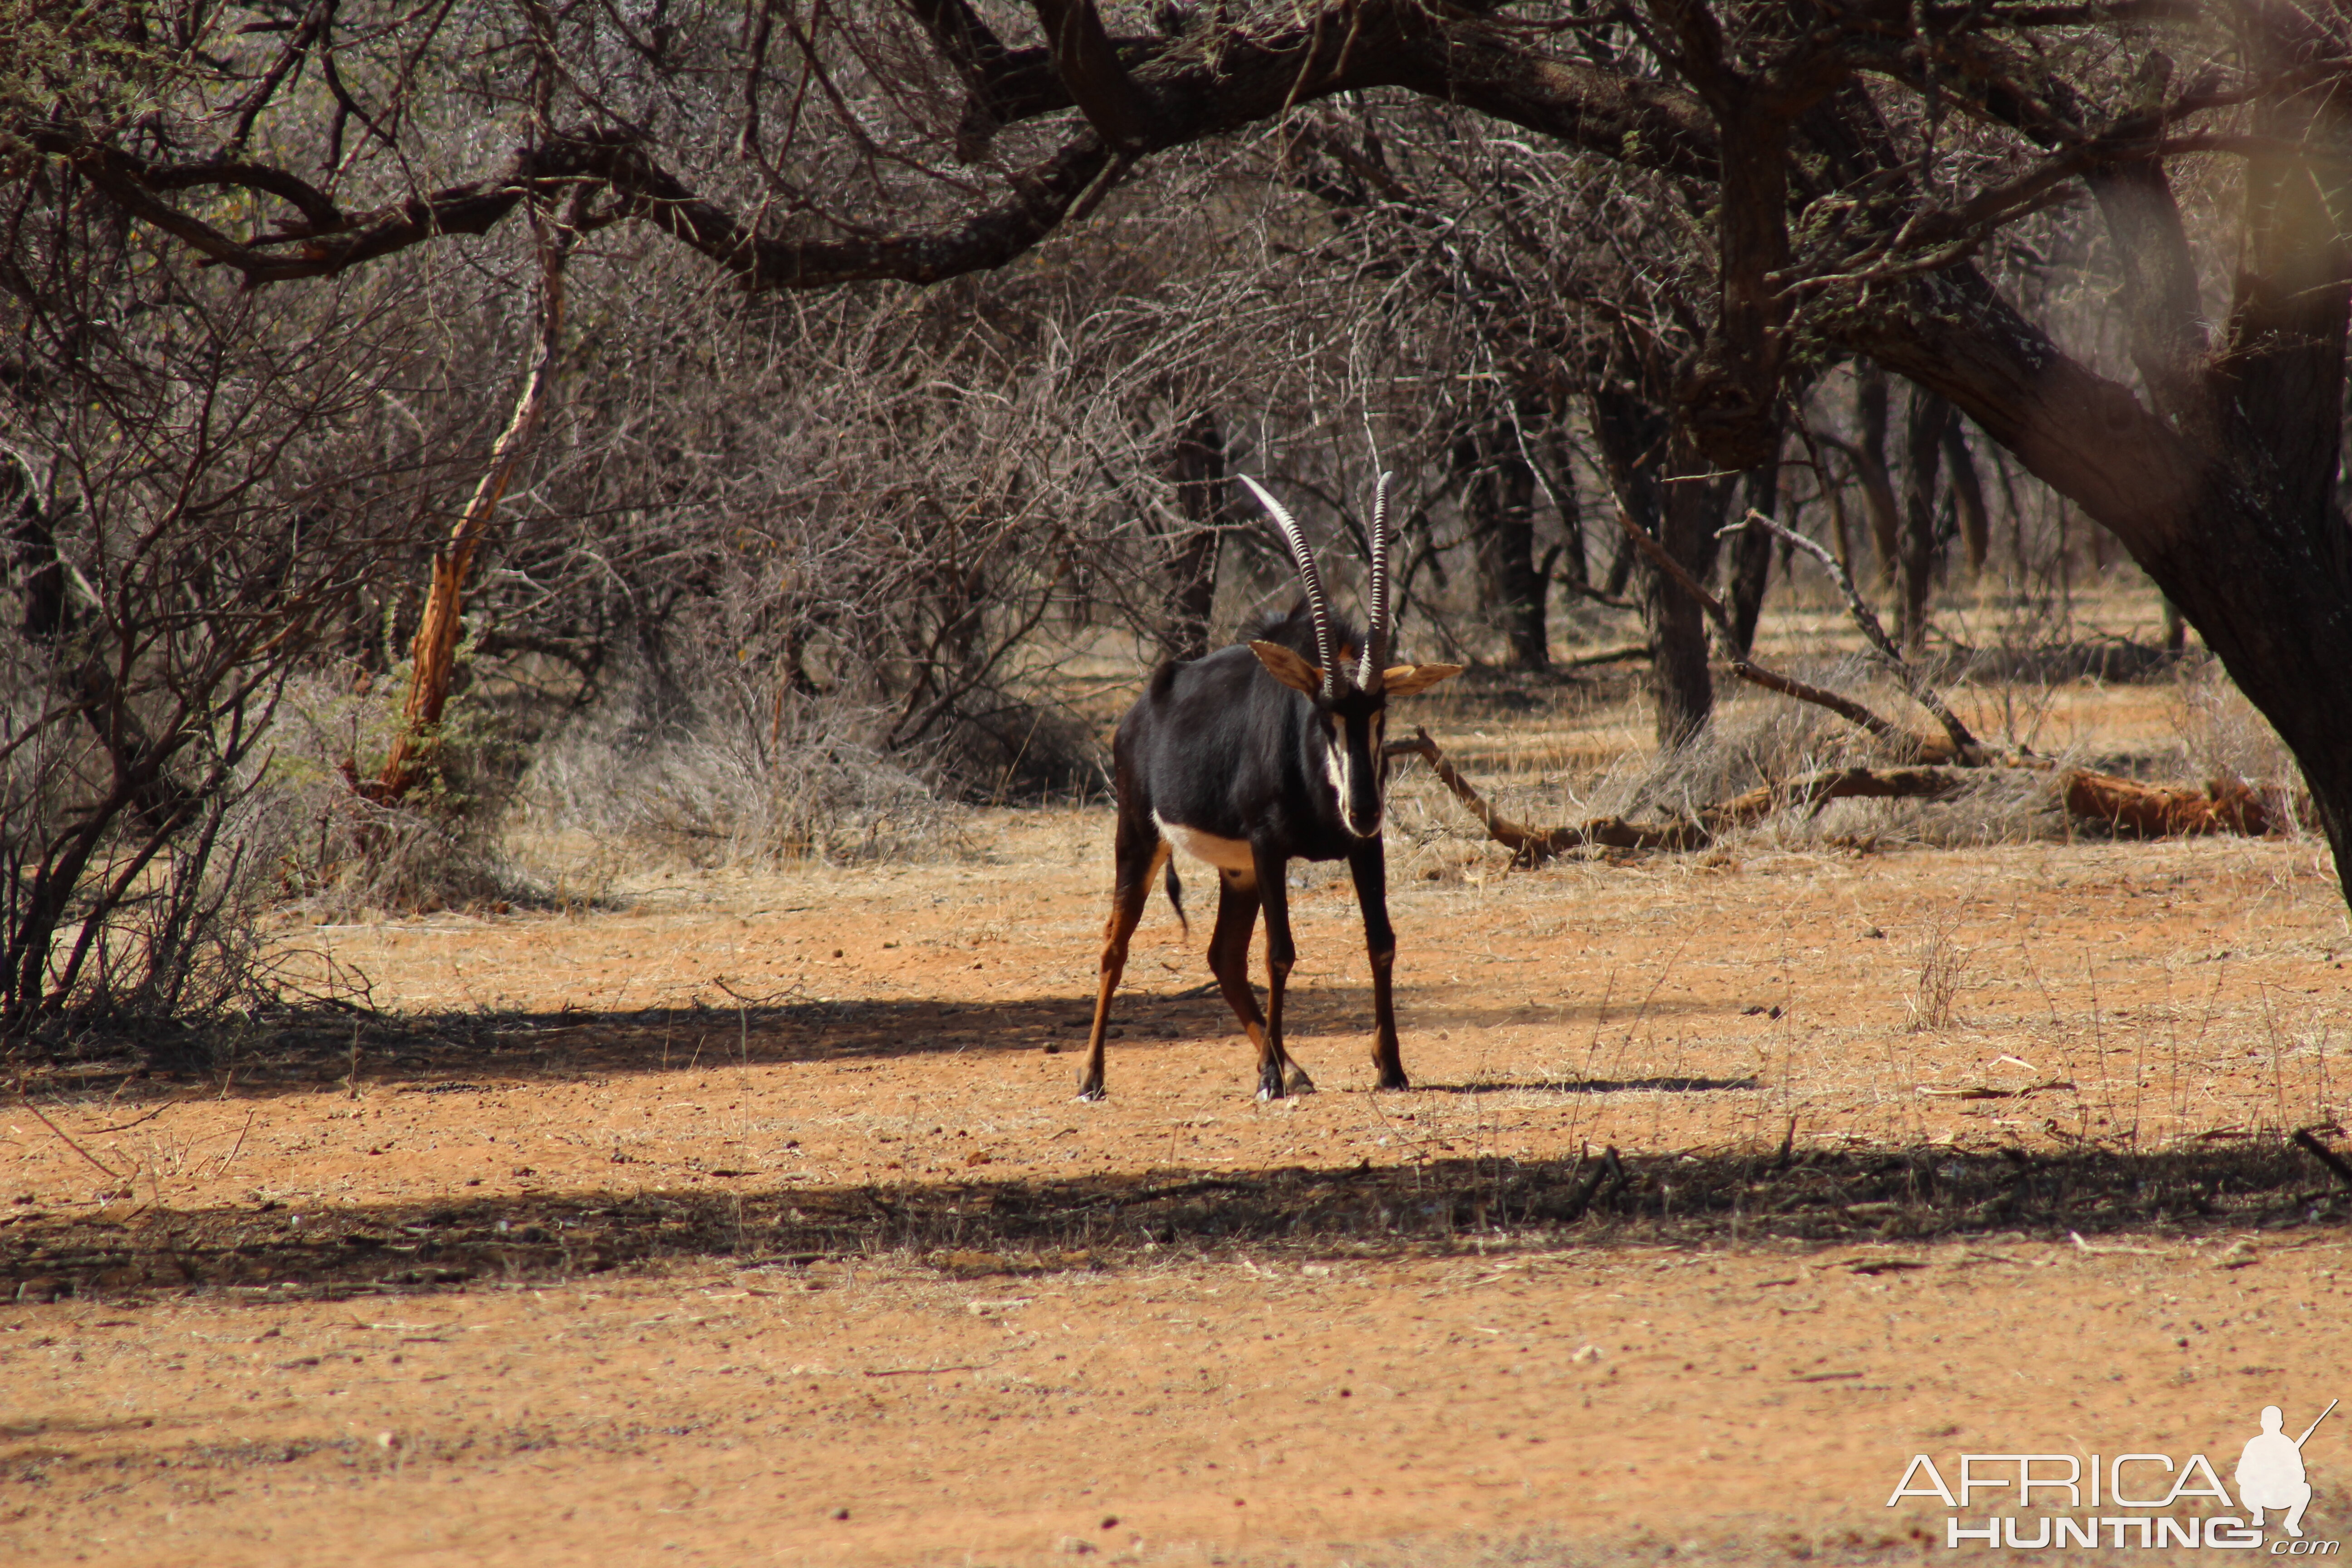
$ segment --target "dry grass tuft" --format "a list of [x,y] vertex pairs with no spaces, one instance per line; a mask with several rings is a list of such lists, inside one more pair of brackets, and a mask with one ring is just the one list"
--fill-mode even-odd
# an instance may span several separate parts
[[1957,921],[1946,915],[1932,921],[1916,946],[1917,974],[1908,1004],[1911,1015],[1908,1028],[1914,1033],[1943,1030],[1952,1025],[1954,1006],[1969,964],[1970,952],[1957,942]]

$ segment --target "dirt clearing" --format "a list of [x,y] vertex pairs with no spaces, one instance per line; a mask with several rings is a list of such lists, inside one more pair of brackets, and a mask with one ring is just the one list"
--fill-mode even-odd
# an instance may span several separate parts
[[[1370,1092],[1368,976],[1346,880],[1316,869],[1295,897],[1294,1048],[1323,1092],[1267,1105],[1196,950],[1157,900],[1134,948],[1104,1106],[1071,1103],[1105,893],[1108,815],[1013,813],[973,827],[985,855],[963,866],[653,877],[597,914],[414,920],[296,932],[295,942],[365,973],[382,1015],[328,1028],[259,1030],[202,1075],[57,1077],[0,1117],[0,1423],[7,1479],[0,1540],[24,1559],[173,1563],[1028,1563],[1075,1555],[1176,1563],[1914,1558],[1945,1552],[1941,1505],[1883,1506],[1914,1453],[2205,1454],[2225,1477],[2266,1403],[2299,1426],[2347,1388],[2345,1184],[2284,1131],[2342,1148],[2344,909],[2315,844],[2289,840],[1749,853],[1509,870],[1493,858],[1400,855],[1394,896],[1408,1094]],[[2331,1423],[2310,1444],[2313,1540],[2341,1535],[2352,1442]]]

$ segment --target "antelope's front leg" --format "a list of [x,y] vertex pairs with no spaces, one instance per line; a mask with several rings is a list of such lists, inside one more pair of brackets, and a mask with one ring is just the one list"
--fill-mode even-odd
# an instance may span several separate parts
[[1372,979],[1376,1029],[1373,1055],[1380,1089],[1403,1090],[1411,1086],[1401,1062],[1400,1044],[1393,1011],[1391,979],[1396,941],[1385,905],[1384,848],[1381,841],[1376,837],[1360,841],[1350,853],[1349,864],[1365,924],[1368,952]]
[[1263,1100],[1280,1099],[1290,1093],[1313,1093],[1313,1081],[1289,1057],[1283,1040],[1283,1012],[1287,977],[1295,963],[1296,952],[1288,918],[1286,893],[1286,858],[1262,843],[1252,847],[1259,895],[1266,923],[1269,979],[1265,1026],[1258,1060],[1258,1097]]

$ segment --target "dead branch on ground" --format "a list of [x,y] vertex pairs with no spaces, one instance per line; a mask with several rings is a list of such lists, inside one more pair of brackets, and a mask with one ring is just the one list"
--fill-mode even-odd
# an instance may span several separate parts
[[1953,760],[1964,765],[1977,765],[1988,760],[1986,752],[1934,687],[1901,653],[1854,585],[1846,571],[1826,547],[1752,508],[1741,521],[1721,531],[1727,534],[1754,521],[1781,540],[1812,556],[1827,570],[1843,595],[1851,616],[1874,649],[1916,702],[1935,717],[1952,747]]
[[[1762,784],[1681,821],[1641,824],[1618,816],[1596,817],[1580,825],[1549,827],[1528,826],[1499,814],[1454,764],[1423,728],[1412,739],[1388,742],[1387,756],[1418,755],[1480,824],[1491,840],[1506,847],[1521,864],[1535,865],[1577,848],[1600,848],[1688,852],[1709,848],[1725,834],[1794,807],[1814,816],[1840,799],[1899,799],[1948,803],[1985,787],[2004,772],[2049,776],[2044,769],[1997,768],[1973,764],[1838,769]],[[2217,782],[2204,787],[2149,785],[2087,770],[2070,770],[2060,778],[2061,794],[2069,815],[2133,837],[2156,837],[2228,833],[2259,837],[2285,829],[2283,816],[2247,785]]]
[[1581,826],[1535,829],[1498,815],[1451,763],[1424,729],[1418,729],[1413,740],[1389,742],[1384,749],[1389,756],[1417,754],[1428,762],[1439,779],[1480,822],[1492,840],[1502,844],[1527,864],[1536,864],[1574,848],[1591,847],[1643,849],[1692,850],[1703,848],[1713,843],[1713,831],[1696,822],[1654,825],[1633,824],[1617,817],[1597,818]]
[[[1850,607],[1856,608],[1864,633],[1884,658],[1892,658],[1907,689],[1943,723],[1947,739],[1921,736],[1884,718],[1857,700],[1791,678],[1744,658],[1729,661],[1733,674],[1762,689],[1825,708],[1894,748],[1904,761],[1926,764],[1979,765],[1987,757],[1981,746],[1920,677],[1895,653],[1878,624],[1832,559],[1831,565],[1847,592]],[[1620,523],[1639,552],[1696,602],[1730,642],[1734,637],[1727,608],[1620,505],[1616,510]],[[1780,533],[1787,531],[1751,510],[1748,514]]]
[[2243,782],[2215,780],[2200,788],[2193,785],[2152,785],[2109,774],[2077,769],[2064,773],[2063,783],[2066,809],[2075,817],[2103,824],[2117,834],[2143,837],[2187,837],[2217,834],[2262,837],[2286,830],[2288,815],[2303,816],[2304,802],[2290,803],[2284,813]]

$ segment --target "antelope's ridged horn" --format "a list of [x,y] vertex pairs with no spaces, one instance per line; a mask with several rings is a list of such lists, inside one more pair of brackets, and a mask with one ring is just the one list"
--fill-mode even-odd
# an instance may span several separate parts
[[1330,616],[1312,552],[1298,524],[1280,503],[1254,479],[1244,475],[1240,479],[1275,521],[1287,542],[1307,599],[1324,684],[1327,690],[1333,689],[1337,680]]
[[1357,680],[1359,687],[1369,694],[1381,691],[1390,641],[1389,611],[1389,541],[1386,521],[1392,473],[1382,472],[1378,482],[1369,542],[1370,563],[1369,617]]

